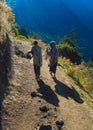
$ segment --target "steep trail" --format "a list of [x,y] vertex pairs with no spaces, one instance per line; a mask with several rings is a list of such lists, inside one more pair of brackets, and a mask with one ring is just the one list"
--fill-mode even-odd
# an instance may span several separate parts
[[[93,128],[92,124],[93,120],[93,111],[90,109],[89,108],[85,102],[81,99],[79,94],[74,87],[73,87],[71,82],[64,73],[64,71],[62,75],[62,69],[61,71],[58,67],[57,76],[58,78],[56,82],[56,87],[60,87],[58,86],[61,85],[61,90],[59,91],[61,91],[58,96],[58,97],[60,101],[59,106],[61,119],[62,117],[65,123],[64,128],[64,130],[92,130]],[[79,87],[78,85],[77,87]]]
[[[47,75],[47,81],[50,86],[51,86],[52,90],[56,92],[59,102],[59,113],[58,117],[59,119],[63,119],[65,124],[64,126],[64,130],[92,130],[93,128],[93,124],[92,126],[93,120],[93,112],[82,99],[81,99],[79,94],[73,86],[73,85],[70,80],[68,76],[65,73],[61,67],[58,67],[57,70],[56,78],[53,78],[49,75],[48,70],[47,64],[45,60],[44,61],[44,65],[42,69],[43,71],[42,73],[46,75]],[[77,87],[79,87],[78,85]]]
[[[4,130],[36,130],[37,125],[38,126],[45,125],[51,125],[53,130],[57,129],[55,123],[58,119],[62,119],[64,122],[63,130],[93,130],[93,110],[89,108],[85,102],[81,99],[79,94],[78,93],[75,89],[69,78],[60,66],[58,66],[57,71],[56,78],[53,78],[49,73],[48,63],[47,62],[43,56],[43,64],[41,70],[41,80],[37,82],[37,81],[34,74],[33,67],[33,63],[32,59],[30,60],[23,58],[15,56],[15,64],[14,69],[15,67],[15,73],[13,78],[10,84],[10,93],[7,97],[4,103],[5,108],[8,112],[8,116],[3,116],[3,126]],[[44,112],[40,111],[40,107],[43,107],[41,106],[45,106],[50,109],[46,112]],[[36,96],[32,98],[31,95],[32,92],[36,92]]]

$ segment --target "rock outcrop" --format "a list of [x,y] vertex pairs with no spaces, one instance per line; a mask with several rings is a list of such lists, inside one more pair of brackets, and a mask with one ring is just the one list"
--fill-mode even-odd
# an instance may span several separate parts
[[2,106],[3,108],[2,104],[4,99],[7,95],[9,91],[8,92],[9,87],[8,89],[9,83],[9,78],[11,77],[12,73],[11,74],[12,70],[11,72],[12,68],[12,43],[9,37],[9,33],[11,32],[11,25],[14,19],[13,15],[10,8],[8,7],[7,6],[4,1],[0,1],[0,130],[2,130],[2,125],[1,123],[2,119],[1,115],[2,117]]

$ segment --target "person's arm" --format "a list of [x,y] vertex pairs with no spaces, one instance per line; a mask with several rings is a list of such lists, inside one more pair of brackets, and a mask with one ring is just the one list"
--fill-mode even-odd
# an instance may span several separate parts
[[31,53],[33,56],[33,46],[27,53],[27,54]]
[[45,58],[46,60],[49,59],[50,55],[50,48],[47,48],[45,52]]
[[31,49],[29,50],[25,53],[25,56],[28,57],[32,58],[32,49]]
[[28,54],[31,53],[31,49],[29,50],[24,54]]

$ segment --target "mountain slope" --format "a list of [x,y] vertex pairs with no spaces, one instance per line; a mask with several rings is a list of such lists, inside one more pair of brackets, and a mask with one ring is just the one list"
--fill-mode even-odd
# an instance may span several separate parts
[[[43,59],[42,74],[42,78],[40,81],[36,81],[34,73],[33,65],[32,60],[27,59],[16,55],[14,52],[14,57],[12,57],[11,52],[12,54],[12,45],[15,41],[10,40],[9,35],[8,35],[11,29],[11,25],[13,22],[13,16],[10,9],[3,3],[0,3],[0,13],[1,11],[0,20],[0,54],[0,130],[34,130],[36,129],[42,125],[50,125],[53,129],[57,129],[55,123],[58,119],[62,118],[64,122],[64,130],[73,130],[71,129],[78,130],[76,129],[85,130],[92,130],[93,128],[93,110],[87,105],[85,100],[83,99],[83,95],[87,97],[88,101],[93,105],[93,101],[92,98],[77,85],[75,81],[71,80],[64,72],[63,68],[58,67],[57,74],[56,78],[52,78],[49,73],[47,61],[46,62],[44,56]],[[26,41],[24,42],[18,41],[18,43],[15,43],[16,48],[19,48],[20,51],[23,55],[22,51],[24,52],[31,48],[31,44],[27,43]],[[12,78],[12,67],[14,67],[14,74]],[[46,108],[41,111],[43,106]],[[34,92],[34,94],[32,97],[32,92]],[[13,64],[12,63],[12,59],[10,58],[13,58]],[[79,95],[79,91],[80,89],[80,93]]]
[[16,21],[19,25],[23,26],[29,30],[29,31],[36,32],[43,38],[41,39],[47,40],[47,36],[49,41],[51,39],[55,39],[59,36],[61,36],[61,37],[67,34],[68,36],[69,31],[73,25],[74,29],[75,28],[77,35],[78,38],[83,39],[83,42],[79,44],[81,45],[79,46],[85,46],[86,48],[82,51],[83,53],[84,59],[88,60],[89,58],[93,58],[92,49],[90,48],[93,48],[92,46],[93,38],[92,40],[93,28],[93,10],[91,0],[89,2],[86,0],[81,0],[77,1],[71,0],[70,1],[64,0],[59,0],[61,1],[55,0],[42,0],[44,1],[38,0],[33,0],[29,1],[25,0],[21,1],[22,0],[12,0],[14,1],[7,0],[7,2],[13,9],[13,11],[16,17]]
[[[48,126],[49,125],[54,129],[56,129],[56,125],[55,123],[58,119],[62,119],[64,122],[64,130],[79,130],[77,129],[84,130],[92,130],[93,128],[93,124],[92,126],[93,120],[93,112],[92,108],[88,107],[81,95],[87,95],[87,99],[89,97],[86,93],[81,90],[81,94],[78,93],[78,89],[80,89],[80,87],[75,85],[71,80],[64,72],[63,68],[58,67],[57,72],[56,78],[52,78],[50,74],[49,73],[47,60],[46,62],[43,56],[43,64],[41,72],[42,77],[40,81],[36,81],[33,69],[33,65],[32,59],[30,60],[23,58],[19,57],[15,55],[14,57],[15,61],[14,70],[15,71],[14,76],[10,83],[9,88],[10,92],[5,99],[3,103],[2,123],[2,127],[3,129],[16,130],[34,130],[42,125]],[[23,42],[19,44],[20,50],[24,50],[27,49],[25,45],[27,45],[29,49],[31,46],[24,42],[23,44]],[[44,106],[48,107],[48,111],[44,112],[43,112],[39,109]],[[30,93],[35,92],[35,96],[32,97]],[[92,99],[89,100],[92,101]]]

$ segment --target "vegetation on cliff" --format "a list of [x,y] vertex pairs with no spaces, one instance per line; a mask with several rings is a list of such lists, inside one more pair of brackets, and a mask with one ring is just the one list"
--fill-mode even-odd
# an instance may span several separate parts
[[74,29],[73,27],[70,31],[70,32],[69,36],[64,36],[64,37],[59,39],[59,44],[57,46],[59,50],[60,56],[64,57],[70,60],[72,63],[79,64],[81,63],[81,57],[82,59],[80,52],[79,53],[77,43],[81,40],[76,39],[76,34]]
[[93,98],[92,94],[93,96],[93,79],[92,81],[93,77],[93,63],[90,61],[87,63],[82,62],[81,64],[77,65],[76,65],[72,63],[71,62],[70,60],[65,58],[64,56],[64,58],[60,57],[59,59],[59,63],[66,73],[79,85],[81,89],[88,93],[90,96],[91,94],[91,98]]
[[[14,16],[11,10],[4,2],[0,2],[0,130],[7,129],[12,129],[21,130],[26,129],[36,128],[37,124],[45,123],[46,122],[50,124],[55,126],[55,122],[60,116],[65,122],[65,128],[68,129],[71,127],[71,129],[76,128],[74,127],[80,126],[78,129],[93,128],[93,119],[89,113],[89,109],[87,107],[83,102],[87,100],[91,103],[92,108],[93,106],[93,68],[93,64],[90,60],[88,63],[81,62],[81,56],[77,48],[76,43],[78,42],[75,37],[73,29],[70,36],[65,36],[59,43],[58,47],[60,52],[59,63],[60,67],[58,67],[57,71],[55,79],[50,75],[47,62],[43,54],[43,58],[42,75],[40,82],[37,82],[34,74],[32,61],[15,53],[13,58],[14,62],[14,76],[10,81],[9,77],[11,76],[12,60],[12,46],[13,42],[11,41],[9,36],[12,35],[12,39],[16,41],[15,48],[24,54],[26,50],[31,48],[31,43],[35,40],[37,40],[39,44],[43,47],[43,41],[38,37],[36,33],[35,33],[30,36],[25,29],[21,27],[17,28],[14,24]],[[49,109],[48,113],[44,113],[40,111],[40,107],[46,105]],[[32,98],[31,95],[32,91],[36,93],[36,97]],[[83,125],[79,123],[83,121]],[[85,97],[89,97],[86,100]],[[70,120],[70,124],[68,123]],[[82,97],[83,94],[83,99]]]
[[5,3],[6,2],[0,2],[0,42],[1,42],[6,34],[7,33],[11,32],[11,25],[14,21],[14,15],[12,13],[11,8],[8,7]]

